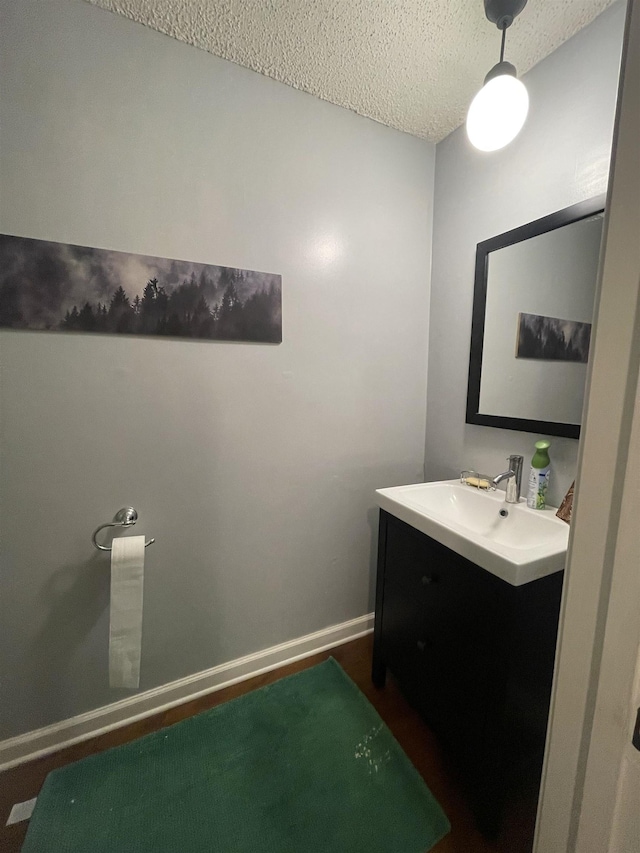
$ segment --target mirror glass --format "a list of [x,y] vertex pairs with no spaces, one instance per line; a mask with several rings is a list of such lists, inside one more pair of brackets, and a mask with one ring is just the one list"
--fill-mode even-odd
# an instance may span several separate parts
[[578,438],[582,410],[602,231],[604,198],[599,197],[561,211],[478,244],[477,251],[467,413],[468,423]]

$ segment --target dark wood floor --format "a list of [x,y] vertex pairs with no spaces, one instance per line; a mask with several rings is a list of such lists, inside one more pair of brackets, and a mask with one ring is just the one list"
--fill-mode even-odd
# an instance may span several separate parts
[[87,756],[129,741],[179,721],[283,677],[314,665],[332,655],[369,699],[416,767],[447,814],[452,827],[451,833],[433,849],[433,853],[527,853],[532,849],[533,825],[533,811],[531,803],[513,807],[505,820],[503,832],[496,842],[488,842],[477,831],[460,790],[456,775],[429,729],[405,700],[390,677],[384,689],[375,689],[370,680],[372,638],[368,636],[216,692],[39,759],[0,774],[0,852],[5,853],[18,853],[26,833],[27,822],[5,826],[12,804],[36,797],[47,774],[52,770]]

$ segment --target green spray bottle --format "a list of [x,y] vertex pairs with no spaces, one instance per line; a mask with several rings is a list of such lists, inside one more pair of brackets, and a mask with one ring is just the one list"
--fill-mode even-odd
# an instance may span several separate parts
[[527,500],[527,506],[533,509],[544,509],[546,506],[546,499],[548,487],[550,470],[550,460],[548,452],[550,445],[550,441],[546,440],[541,440],[535,443],[536,450],[532,459],[530,473]]

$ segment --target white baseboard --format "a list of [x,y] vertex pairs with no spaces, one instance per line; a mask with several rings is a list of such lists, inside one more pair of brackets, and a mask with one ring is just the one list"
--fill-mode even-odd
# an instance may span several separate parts
[[244,680],[364,636],[373,630],[373,613],[357,618],[287,642],[186,677],[114,703],[59,722],[0,742],[0,772],[168,709],[208,693],[217,691]]

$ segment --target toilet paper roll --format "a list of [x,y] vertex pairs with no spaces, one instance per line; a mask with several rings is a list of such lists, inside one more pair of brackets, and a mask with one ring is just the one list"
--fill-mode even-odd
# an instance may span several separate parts
[[111,560],[110,628],[109,641],[109,683],[111,688],[130,688],[135,689],[139,687],[142,627],[145,542],[144,536],[128,536],[114,539],[112,543]]

